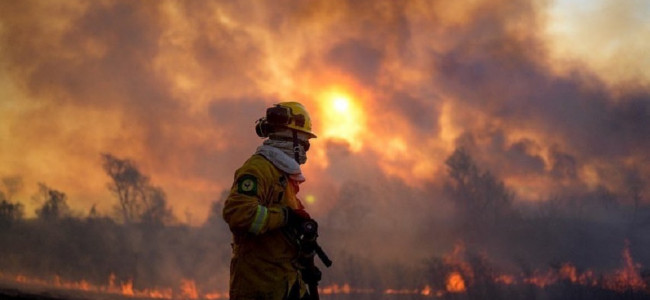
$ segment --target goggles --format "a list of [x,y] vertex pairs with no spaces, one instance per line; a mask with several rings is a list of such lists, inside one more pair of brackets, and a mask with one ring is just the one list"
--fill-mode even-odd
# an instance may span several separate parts
[[298,115],[293,115],[288,107],[277,106],[272,107],[268,108],[266,112],[266,119],[270,124],[275,125],[289,125],[293,121],[296,126],[300,127],[304,127],[306,121],[305,116],[300,114]]

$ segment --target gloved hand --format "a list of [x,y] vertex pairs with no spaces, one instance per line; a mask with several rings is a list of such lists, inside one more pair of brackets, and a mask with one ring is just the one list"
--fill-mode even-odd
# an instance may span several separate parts
[[293,227],[295,228],[301,225],[304,221],[309,220],[311,219],[310,215],[303,209],[293,209],[289,207],[285,207],[284,210],[285,214],[285,218],[287,226]]

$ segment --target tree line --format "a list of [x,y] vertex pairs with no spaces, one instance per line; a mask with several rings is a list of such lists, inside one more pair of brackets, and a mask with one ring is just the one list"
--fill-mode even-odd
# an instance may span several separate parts
[[[511,190],[493,173],[480,167],[467,150],[459,148],[446,158],[447,175],[440,191],[433,196],[425,196],[423,207],[407,207],[402,197],[413,198],[417,194],[403,194],[410,190],[397,184],[395,195],[384,196],[385,192],[368,183],[346,182],[331,196],[336,206],[320,217],[321,243],[335,263],[333,268],[325,270],[322,285],[347,283],[354,287],[382,290],[386,288],[420,288],[427,285],[437,289],[444,289],[446,277],[452,270],[467,276],[468,269],[449,262],[445,257],[460,240],[466,248],[462,258],[470,267],[474,281],[467,279],[468,293],[480,298],[488,295],[505,299],[509,291],[500,290],[491,279],[494,274],[505,272],[529,274],[535,270],[570,262],[583,269],[594,267],[610,268],[618,266],[623,239],[629,239],[635,260],[649,262],[650,257],[641,249],[650,242],[648,237],[650,209],[643,199],[644,185],[639,176],[630,176],[631,195],[620,195],[602,188],[579,195],[561,196],[527,207],[522,207]],[[110,216],[99,214],[94,207],[85,215],[74,211],[68,204],[67,194],[41,182],[32,198],[40,204],[33,219],[25,219],[23,205],[13,199],[24,183],[17,177],[3,178],[0,197],[0,271],[42,277],[57,275],[70,280],[86,280],[95,284],[106,284],[113,273],[118,282],[132,280],[135,288],[176,287],[182,278],[195,280],[202,291],[227,290],[229,261],[231,253],[229,229],[221,217],[221,207],[227,191],[212,203],[208,219],[200,226],[194,227],[181,223],[173,217],[164,191],[151,183],[150,177],[140,171],[134,161],[102,153],[102,167],[110,179],[108,186],[116,201]],[[405,261],[380,259],[396,236],[413,233],[412,240],[398,245]],[[445,205],[452,208],[452,215],[444,216],[418,213],[424,210],[434,211]],[[626,196],[634,200],[627,204],[620,200]],[[399,225],[404,222],[411,224],[404,229]]]
[[[117,202],[112,213],[114,219],[126,224],[141,223],[156,225],[168,224],[175,221],[172,211],[167,202],[167,197],[163,189],[152,184],[149,177],[141,172],[132,160],[119,158],[108,153],[102,155],[102,167],[111,180],[108,186],[109,191],[116,197]],[[38,183],[38,192],[31,197],[33,201],[42,205],[35,212],[38,219],[47,220],[54,220],[72,217],[73,213],[67,202],[68,198],[65,193],[43,183]],[[0,190],[0,223],[7,224],[18,222],[24,218],[24,205],[17,201],[12,201],[13,196],[23,187],[22,178],[15,176],[2,178],[3,190]],[[97,216],[98,213],[93,205],[89,213],[90,216]]]

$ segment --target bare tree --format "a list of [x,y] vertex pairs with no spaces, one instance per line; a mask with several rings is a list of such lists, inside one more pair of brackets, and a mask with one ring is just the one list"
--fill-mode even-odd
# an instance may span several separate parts
[[38,202],[43,202],[42,206],[35,211],[39,219],[49,221],[56,220],[71,216],[71,211],[67,203],[67,197],[65,193],[56,190],[49,187],[43,183],[39,183],[39,191],[33,198]]
[[137,220],[141,210],[141,206],[144,196],[144,187],[148,185],[149,179],[138,170],[134,162],[127,159],[120,159],[110,154],[102,154],[103,160],[103,167],[106,173],[111,177],[112,181],[108,186],[109,190],[113,192],[117,197],[119,202],[118,209],[124,222],[131,223]]
[[148,223],[162,224],[173,221],[173,216],[170,208],[167,207],[167,202],[165,193],[161,188],[151,185],[149,177],[140,172],[134,162],[128,159],[121,159],[109,154],[102,154],[103,160],[103,167],[106,173],[111,177],[112,181],[107,187],[118,197],[118,213],[126,224],[140,221]]

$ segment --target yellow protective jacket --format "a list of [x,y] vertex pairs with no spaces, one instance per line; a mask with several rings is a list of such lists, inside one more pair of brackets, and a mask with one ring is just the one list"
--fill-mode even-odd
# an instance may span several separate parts
[[285,231],[286,218],[283,207],[295,209],[303,207],[296,197],[298,186],[288,175],[277,168],[263,156],[256,154],[246,161],[235,173],[233,186],[223,208],[223,218],[228,223],[233,235],[233,255],[230,268],[230,299],[261,299],[276,300],[285,299],[291,287],[297,284],[300,288],[300,297],[305,294],[306,288],[294,263],[298,255],[298,247]]

